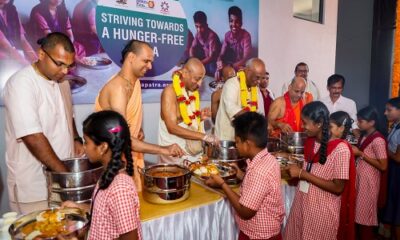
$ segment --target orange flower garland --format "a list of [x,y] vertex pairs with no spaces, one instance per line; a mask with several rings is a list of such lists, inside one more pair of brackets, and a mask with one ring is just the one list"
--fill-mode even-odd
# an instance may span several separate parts
[[184,84],[181,80],[182,74],[178,71],[173,74],[173,88],[175,92],[179,106],[180,113],[184,123],[189,126],[192,126],[199,130],[201,120],[200,104],[200,100],[199,93],[197,90],[192,93],[192,95],[189,95],[184,86]]
[[239,78],[240,86],[240,93],[241,105],[243,109],[254,112],[256,111],[258,106],[257,93],[257,87],[251,87],[251,91],[250,98],[249,100],[248,88],[246,82],[246,78],[245,73],[242,69],[237,72],[237,77]]

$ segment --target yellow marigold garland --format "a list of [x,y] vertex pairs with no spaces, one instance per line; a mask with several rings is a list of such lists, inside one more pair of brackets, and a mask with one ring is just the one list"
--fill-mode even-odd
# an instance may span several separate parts
[[199,93],[197,90],[192,93],[192,95],[189,95],[184,86],[184,84],[181,80],[181,73],[176,71],[173,75],[173,88],[175,92],[179,106],[180,113],[184,123],[189,126],[193,126],[199,129],[201,120],[200,117],[201,114],[200,109],[200,100]]
[[394,41],[394,57],[393,61],[392,78],[392,82],[391,97],[396,97],[398,96],[400,81],[400,23],[400,1],[398,1],[396,11],[396,27]]
[[[257,91],[257,87],[251,87],[251,91],[250,102],[249,99],[248,88],[246,83],[246,79],[245,72],[241,70],[237,72],[237,77],[239,78],[240,84],[240,93],[241,105],[243,109],[248,109],[246,110],[254,112],[256,111],[258,106],[258,102],[257,95],[258,95]],[[250,103],[250,107],[248,106]]]

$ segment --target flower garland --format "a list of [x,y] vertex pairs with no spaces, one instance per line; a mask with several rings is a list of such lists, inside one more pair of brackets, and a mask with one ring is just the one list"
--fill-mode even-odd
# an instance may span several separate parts
[[397,5],[396,12],[396,27],[394,41],[394,47],[393,54],[394,52],[392,71],[392,82],[391,97],[397,97],[399,92],[400,78],[400,1]]
[[180,113],[184,123],[189,126],[192,126],[199,130],[201,120],[200,117],[201,114],[200,109],[200,100],[199,93],[197,90],[193,92],[193,95],[189,95],[184,86],[184,84],[181,80],[182,74],[179,72],[175,72],[173,75],[173,88],[175,92],[179,106]]
[[240,85],[240,93],[241,105],[243,109],[254,112],[257,110],[258,104],[257,95],[258,95],[257,91],[257,87],[251,87],[251,91],[250,100],[249,102],[248,89],[246,82],[246,78],[245,73],[243,70],[239,70],[237,74],[238,79],[239,77]]

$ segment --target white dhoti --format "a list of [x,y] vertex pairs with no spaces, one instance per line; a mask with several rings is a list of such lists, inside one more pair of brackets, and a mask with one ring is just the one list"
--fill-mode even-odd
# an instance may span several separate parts
[[[166,146],[174,144],[178,144],[185,152],[185,156],[181,158],[174,157],[162,155],[159,156],[159,163],[176,163],[181,164],[184,159],[186,159],[192,162],[199,161],[202,155],[203,151],[195,155],[191,155],[188,150],[187,141],[187,140],[179,137],[175,135],[169,133],[165,123],[160,117],[159,124],[159,129],[158,144],[161,146]],[[182,122],[178,124],[181,127],[189,129],[189,126]],[[201,121],[201,125],[200,129],[204,129],[203,124]]]

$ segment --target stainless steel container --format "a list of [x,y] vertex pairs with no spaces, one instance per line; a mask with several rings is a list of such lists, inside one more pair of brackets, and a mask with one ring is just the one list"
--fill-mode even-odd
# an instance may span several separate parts
[[185,167],[177,164],[159,164],[146,167],[141,172],[145,178],[143,182],[144,188],[143,195],[144,199],[150,202],[158,204],[164,204],[173,203],[185,200],[189,197],[190,182],[191,174],[189,170]]
[[51,171],[45,167],[45,172],[48,188],[48,194],[49,206],[59,206],[63,201],[70,200],[80,203],[85,202],[90,202],[92,194],[97,182],[103,172],[103,168],[101,164],[93,164],[86,158],[69,158],[62,161],[69,171],[59,173]]
[[[62,234],[62,237],[66,239],[76,238],[80,239],[84,239],[88,229],[88,220],[84,211],[79,209],[73,208],[66,208],[62,209],[58,209],[59,212],[65,214],[65,229],[67,229],[67,233]],[[46,209],[48,210],[37,211],[27,214],[19,218],[10,225],[9,229],[9,233],[13,240],[18,240],[27,239],[28,235],[23,228],[32,223],[36,221],[36,217],[40,215],[43,211],[57,211],[54,209]],[[46,236],[46,238],[39,238],[44,240],[55,239],[60,239],[56,236]]]
[[304,132],[292,132],[290,133],[282,133],[281,136],[281,148],[282,146],[284,151],[288,151],[290,153],[300,154],[304,153],[304,143],[307,136]]
[[239,159],[239,154],[234,141],[221,140],[219,146],[208,144],[204,144],[204,153],[206,153],[209,158],[214,159],[220,159],[224,160]]

